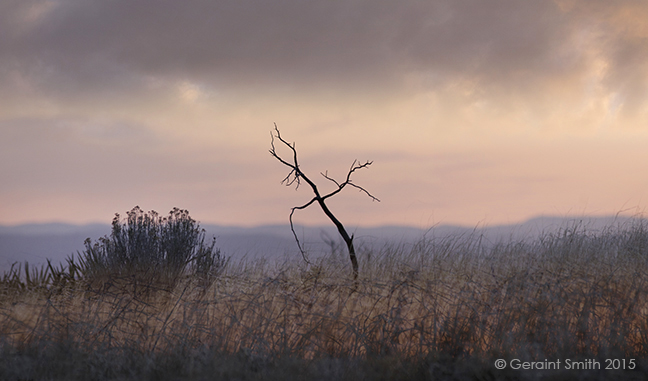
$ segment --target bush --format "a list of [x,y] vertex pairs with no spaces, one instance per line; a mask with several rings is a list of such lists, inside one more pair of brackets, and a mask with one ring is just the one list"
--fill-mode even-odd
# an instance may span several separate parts
[[212,279],[223,269],[227,261],[215,246],[215,237],[210,244],[205,244],[205,232],[196,221],[191,218],[188,211],[175,208],[170,212],[168,217],[159,217],[155,210],[145,213],[137,206],[127,213],[126,221],[122,222],[118,213],[113,218],[111,236],[104,236],[94,243],[88,238],[85,242],[85,250],[79,254],[79,267],[85,279],[95,279],[106,275],[113,276],[118,275],[153,274],[164,275],[167,280],[175,280],[183,274],[192,273],[205,281]]

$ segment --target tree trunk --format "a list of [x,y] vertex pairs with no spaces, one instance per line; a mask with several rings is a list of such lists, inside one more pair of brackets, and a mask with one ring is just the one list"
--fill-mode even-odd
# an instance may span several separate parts
[[354,281],[357,283],[359,268],[357,259],[353,243],[353,236],[349,236],[346,230],[343,225],[332,213],[328,208],[323,199],[319,198],[317,201],[326,215],[327,215],[337,228],[339,233],[345,242],[347,246],[352,266],[353,272]]

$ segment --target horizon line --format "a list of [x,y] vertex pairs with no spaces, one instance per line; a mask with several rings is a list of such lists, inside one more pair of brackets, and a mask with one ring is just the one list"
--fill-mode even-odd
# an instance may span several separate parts
[[[344,224],[346,226],[357,228],[374,228],[401,227],[419,229],[423,230],[446,226],[452,227],[475,228],[479,228],[521,225],[535,220],[546,219],[576,220],[581,219],[587,219],[591,220],[596,219],[644,219],[648,218],[643,213],[625,214],[620,212],[613,214],[593,214],[589,215],[583,214],[564,215],[552,214],[540,214],[515,222],[494,223],[494,224],[481,221],[471,225],[459,223],[450,223],[438,222],[426,227],[422,227],[408,224],[389,223],[374,225]],[[30,226],[58,225],[78,227],[101,226],[110,226],[112,222],[88,222],[82,223],[53,220],[55,221],[35,222],[23,222],[10,224],[0,223],[0,227],[5,228],[16,228]],[[241,225],[196,221],[201,226],[214,226],[226,228],[233,228],[250,229],[266,227],[272,227],[289,226],[291,223],[272,222],[249,225]],[[295,223],[294,226],[305,228],[313,228],[332,227],[328,223],[319,224]]]

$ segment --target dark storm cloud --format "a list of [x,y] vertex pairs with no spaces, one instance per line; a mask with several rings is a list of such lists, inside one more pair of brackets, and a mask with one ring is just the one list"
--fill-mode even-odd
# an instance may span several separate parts
[[[403,1],[381,0],[319,1],[283,0],[264,1],[238,0],[186,0],[182,1],[124,0],[100,1],[68,0],[48,1],[9,0],[0,5],[0,57],[5,84],[25,77],[33,87],[66,92],[142,86],[146,78],[187,78],[223,86],[254,86],[264,84],[286,84],[290,86],[352,85],[361,86],[371,83],[390,87],[400,85],[407,74],[416,73],[427,77],[430,86],[458,77],[505,87],[523,86],[549,78],[567,76],[580,70],[589,57],[573,41],[580,28],[591,26],[605,29],[592,10],[589,18],[578,17],[579,7],[563,10],[555,2],[543,0],[524,1],[512,0],[476,1],[467,0]],[[609,34],[606,38],[613,50],[613,64],[623,65],[625,56],[645,55],[646,46]],[[610,86],[624,86],[633,94],[640,94],[643,89],[617,83],[611,78]]]

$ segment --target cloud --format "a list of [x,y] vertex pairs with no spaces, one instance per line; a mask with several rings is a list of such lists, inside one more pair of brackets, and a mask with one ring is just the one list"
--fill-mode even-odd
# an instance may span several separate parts
[[[430,88],[459,80],[468,80],[486,91],[523,92],[537,90],[540,83],[551,79],[555,81],[580,75],[594,54],[605,60],[608,72],[606,86],[630,99],[640,99],[645,95],[646,81],[629,81],[629,76],[641,73],[648,50],[641,20],[625,9],[631,6],[645,13],[647,7],[631,1],[619,2],[606,6],[604,2],[574,2],[570,5],[542,0],[527,1],[505,0],[482,2],[459,0],[417,1],[360,0],[339,2],[307,2],[295,0],[256,1],[244,0],[128,1],[92,2],[73,0],[12,0],[4,3],[0,23],[1,61],[6,68],[3,74],[4,83],[26,78],[34,86],[51,91],[76,93],[87,88],[97,91],[144,86],[147,79],[158,77],[204,83],[217,87],[257,87],[282,85],[301,89],[322,86],[342,87],[347,86],[399,89],[414,77],[418,83]],[[630,27],[619,29],[626,20],[634,20]]]
[[[345,171],[352,159],[376,159],[376,166],[357,177],[388,203],[390,193],[396,198],[426,200],[432,188],[436,200],[456,199],[465,209],[465,221],[483,198],[478,194],[491,188],[493,209],[506,187],[523,189],[533,176],[559,182],[570,176],[553,177],[542,150],[528,148],[537,140],[549,148],[559,141],[592,136],[606,144],[616,132],[622,141],[646,141],[641,134],[648,119],[648,5],[641,1],[567,0],[478,0],[350,0],[346,1],[256,0],[108,0],[0,0],[0,170],[7,180],[0,191],[22,197],[30,192],[44,194],[60,189],[61,199],[75,205],[80,191],[90,205],[119,197],[126,205],[112,208],[126,211],[133,200],[156,198],[174,206],[179,201],[208,205],[216,198],[230,217],[256,197],[256,192],[286,175],[266,153],[273,121],[291,141],[296,141],[304,164],[313,170]],[[285,190],[280,187],[265,194],[266,221],[276,213],[274,200]],[[528,171],[513,166],[497,175],[502,163],[534,163],[540,163]],[[36,197],[13,203],[4,195],[5,204],[30,205]],[[610,131],[619,125],[635,131]],[[261,209],[251,206],[246,219]],[[381,218],[398,216],[398,208]],[[517,150],[530,153],[521,161]],[[520,200],[519,213],[529,213]],[[475,198],[465,202],[463,191]],[[644,162],[640,153],[632,162]]]

